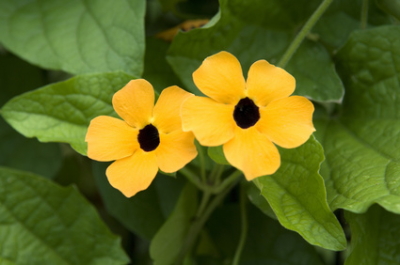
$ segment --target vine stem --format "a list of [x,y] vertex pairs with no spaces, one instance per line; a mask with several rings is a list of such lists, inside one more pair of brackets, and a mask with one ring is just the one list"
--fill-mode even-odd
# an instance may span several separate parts
[[196,214],[195,218],[199,218],[203,213],[210,199],[211,195],[212,194],[208,191],[205,191],[203,194],[203,195],[200,205]]
[[183,175],[192,183],[198,188],[203,191],[206,191],[210,188],[204,184],[199,179],[196,174],[192,172],[192,171],[185,167],[184,167],[178,171]]
[[240,202],[241,222],[241,232],[239,241],[233,260],[232,265],[239,265],[241,254],[243,250],[247,236],[248,228],[247,214],[246,203],[246,194],[244,185],[241,185],[240,194]]
[[362,6],[361,17],[361,29],[366,29],[368,22],[368,13],[369,1],[367,0],[363,0]]
[[217,186],[211,190],[213,192],[211,193],[217,194],[221,192],[225,189],[230,185],[235,182],[236,182],[237,178],[243,173],[235,169],[235,172],[234,172],[225,179]]
[[[237,182],[239,176],[242,172],[236,171],[227,178],[232,179],[231,177],[235,177],[235,181],[230,181],[228,185],[224,186],[225,189],[223,190],[214,197],[209,204],[205,207],[200,216],[198,216],[199,212],[197,213],[196,218],[193,222],[188,231],[187,236],[184,243],[182,248],[178,256],[177,260],[175,264],[182,264],[183,261],[188,252],[190,251],[205,223],[208,219],[217,206],[222,202],[225,197],[234,186]],[[206,195],[205,200],[208,201],[209,199],[208,195]]]
[[224,165],[216,164],[215,165],[211,173],[209,178],[211,183],[213,183],[215,185],[219,185],[220,183],[220,179],[225,167]]
[[297,35],[288,48],[277,65],[278,66],[282,68],[284,68],[293,55],[296,51],[306,36],[318,20],[326,10],[333,1],[334,0],[324,0],[314,12],[307,21],[301,30]]
[[204,184],[207,180],[206,173],[206,166],[204,150],[203,151],[202,147],[196,139],[195,143],[198,151],[200,162],[200,174],[203,182]]

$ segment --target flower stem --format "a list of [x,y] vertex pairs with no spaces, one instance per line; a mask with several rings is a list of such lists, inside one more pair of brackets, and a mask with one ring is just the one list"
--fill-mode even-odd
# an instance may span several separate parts
[[277,65],[278,66],[282,68],[284,68],[293,55],[296,51],[306,36],[318,20],[326,10],[332,2],[334,0],[323,0],[323,1],[310,17],[301,30],[297,35],[288,48]]
[[219,185],[221,176],[224,170],[225,166],[220,164],[215,164],[213,169],[211,173],[209,178],[211,183],[213,183],[215,185]]
[[[235,181],[231,181],[229,185],[225,185],[223,190],[212,199],[212,200],[202,212],[200,216],[195,215],[197,217],[193,222],[188,231],[187,236],[175,264],[182,264],[183,261],[188,252],[192,249],[193,245],[198,237],[198,236],[206,221],[207,221],[211,214],[215,209],[222,201],[229,192],[235,185],[237,181],[240,174],[231,174],[236,177]],[[204,197],[203,200],[208,200],[208,198]],[[200,211],[201,205],[199,209]],[[199,210],[198,212],[197,214],[199,214]]]
[[195,217],[196,218],[200,217],[203,213],[209,201],[211,196],[211,192],[209,191],[205,191],[203,194],[202,200],[199,207]]
[[241,254],[247,237],[248,227],[247,215],[246,202],[246,194],[244,185],[241,185],[240,194],[240,201],[241,221],[241,233],[238,246],[237,247],[232,264],[233,265],[239,265]]
[[235,170],[233,173],[223,180],[221,184],[215,187],[212,191],[215,194],[217,194],[224,190],[227,187],[233,183],[237,180],[238,176],[239,176],[243,173],[241,171]]
[[209,187],[202,183],[198,178],[196,174],[195,174],[190,170],[186,167],[184,167],[178,171],[183,175],[192,183],[198,188],[203,191],[205,191],[209,190]]
[[205,156],[203,148],[196,140],[195,142],[197,150],[198,150],[199,157],[200,163],[200,172],[201,178],[204,184],[207,180],[206,171],[206,167]]
[[366,29],[368,22],[368,13],[369,1],[367,0],[363,0],[362,6],[361,17],[361,29]]

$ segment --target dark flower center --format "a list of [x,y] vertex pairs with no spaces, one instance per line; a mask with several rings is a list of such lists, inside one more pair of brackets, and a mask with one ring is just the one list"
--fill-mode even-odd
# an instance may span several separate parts
[[254,103],[252,100],[246,97],[246,98],[241,99],[235,107],[235,109],[233,115],[235,121],[238,126],[244,129],[248,128],[256,124],[257,122],[260,118],[259,109]]
[[138,137],[138,141],[141,149],[147,152],[155,150],[158,146],[160,142],[159,134],[157,128],[151,124],[149,124],[139,131]]

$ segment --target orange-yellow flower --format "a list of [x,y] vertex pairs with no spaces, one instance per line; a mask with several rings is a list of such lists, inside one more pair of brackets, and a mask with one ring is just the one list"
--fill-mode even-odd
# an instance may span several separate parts
[[155,98],[153,86],[144,79],[131,80],[125,87],[114,94],[112,101],[114,109],[123,120],[107,116],[100,116],[93,119],[90,123],[86,137],[88,144],[88,157],[100,161],[115,161],[107,169],[106,174],[111,185],[122,192],[125,196],[130,197],[149,186],[159,170],[169,173],[176,172],[196,157],[197,151],[194,142],[194,135],[190,132],[183,132],[179,112],[182,102],[192,95],[176,86],[172,86],[163,90],[155,106],[154,105]]
[[240,63],[233,55],[227,52],[220,52],[205,59],[201,65],[193,74],[194,82],[201,92],[210,98],[196,96],[188,98],[182,105],[181,110],[183,131],[192,131],[200,143],[205,146],[218,146],[223,145],[223,152],[229,163],[244,172],[246,179],[250,180],[260,176],[272,174],[280,167],[280,155],[275,144],[285,148],[294,148],[306,142],[315,130],[312,123],[313,104],[306,98],[299,96],[290,96],[295,90],[295,79],[283,69],[274,66],[263,60],[256,61],[249,69],[247,80],[244,79]]

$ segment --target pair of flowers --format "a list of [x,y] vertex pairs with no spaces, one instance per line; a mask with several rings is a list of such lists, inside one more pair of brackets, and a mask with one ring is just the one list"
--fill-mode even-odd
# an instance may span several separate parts
[[249,69],[247,80],[244,79],[240,62],[229,52],[220,52],[205,59],[201,65],[193,74],[193,79],[196,85],[207,97],[199,97],[189,93],[176,86],[172,86],[163,90],[155,104],[154,88],[144,79],[133,80],[115,94],[112,101],[114,109],[123,120],[105,116],[96,117],[91,121],[86,137],[88,144],[88,157],[100,161],[115,161],[107,169],[106,174],[111,185],[122,192],[125,196],[130,197],[149,186],[159,170],[169,173],[176,172],[196,157],[197,151],[194,142],[194,136],[204,146],[223,146],[223,151],[229,163],[243,172],[248,181],[257,177],[274,173],[280,167],[280,156],[275,144],[285,148],[293,148],[305,143],[315,129],[312,123],[313,104],[307,99],[300,96],[290,96],[295,90],[295,79],[283,69],[274,66],[263,60],[256,61]]

